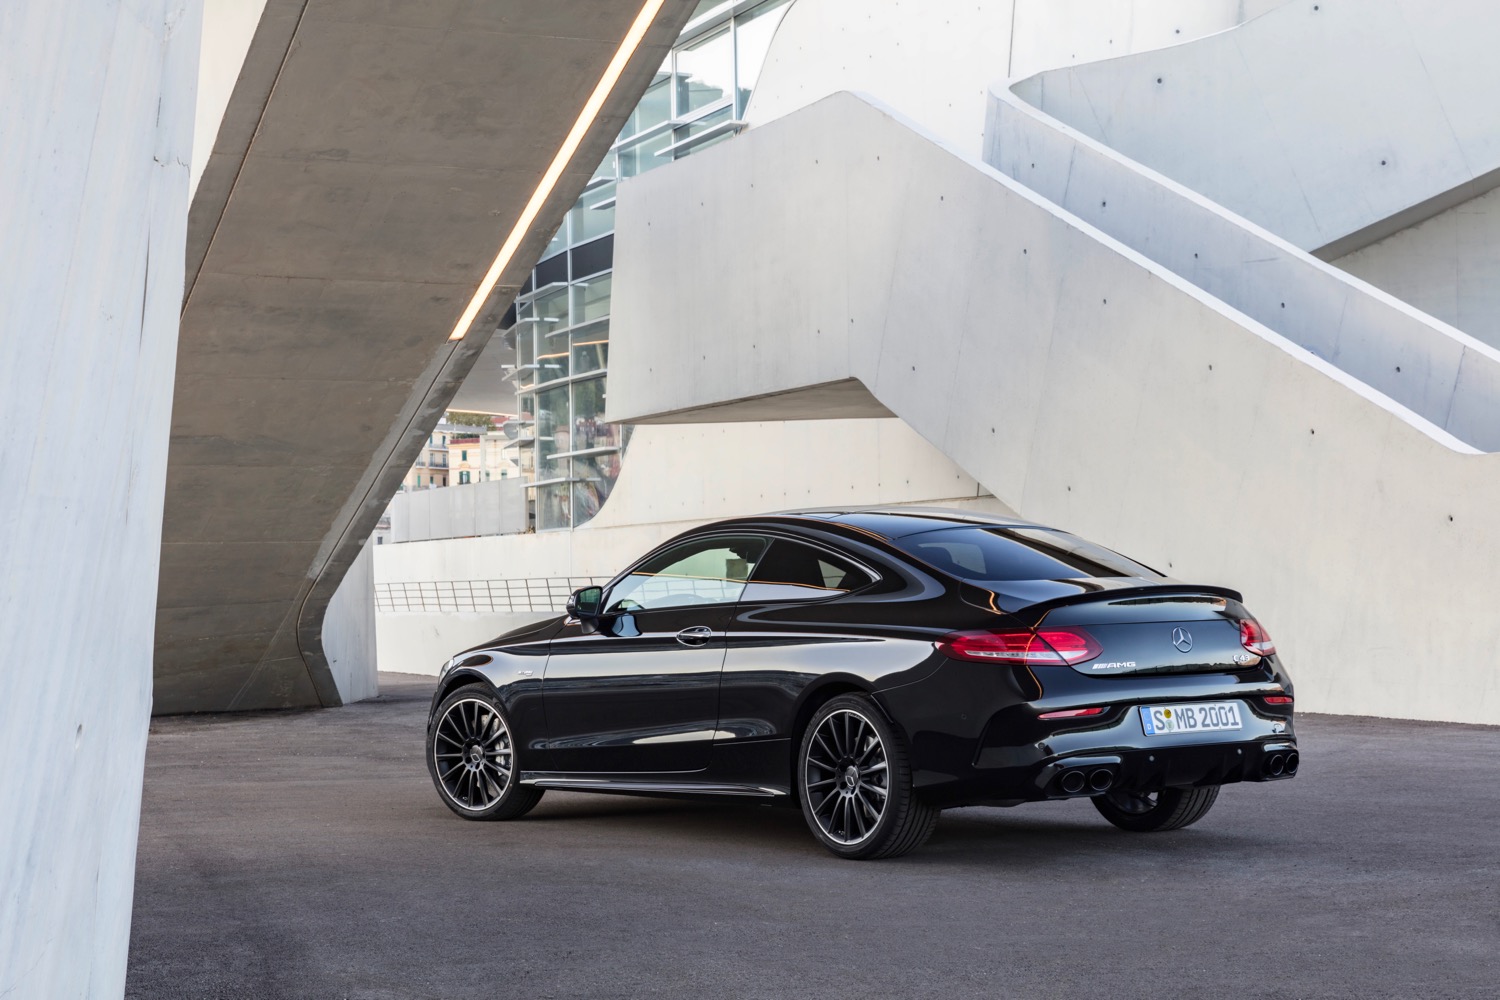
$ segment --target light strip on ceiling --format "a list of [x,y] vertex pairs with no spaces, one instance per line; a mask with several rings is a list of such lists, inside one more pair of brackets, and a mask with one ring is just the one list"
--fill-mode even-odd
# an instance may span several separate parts
[[612,90],[662,6],[665,0],[646,0],[565,139],[449,337],[450,341],[461,340],[474,321],[556,184]]

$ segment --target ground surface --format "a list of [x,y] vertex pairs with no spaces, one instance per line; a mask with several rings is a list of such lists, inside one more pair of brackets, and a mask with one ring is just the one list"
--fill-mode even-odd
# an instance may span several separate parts
[[507,824],[464,823],[439,804],[422,763],[422,733],[431,679],[384,676],[382,699],[335,711],[157,720],[150,737],[127,995],[140,998],[795,997],[1171,997],[1500,997],[1500,729],[1310,716],[1298,723],[1304,771],[1294,782],[1229,787],[1204,822],[1177,834],[1129,835],[1108,826],[1086,802],[946,812],[931,843],[898,861],[852,864],[823,853],[793,810],[551,793],[527,819]]

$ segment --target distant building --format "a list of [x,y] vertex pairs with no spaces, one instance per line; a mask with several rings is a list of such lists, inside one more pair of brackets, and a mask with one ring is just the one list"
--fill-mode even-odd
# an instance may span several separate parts
[[449,486],[449,438],[458,429],[444,420],[432,431],[421,455],[406,476],[401,487],[402,491]]

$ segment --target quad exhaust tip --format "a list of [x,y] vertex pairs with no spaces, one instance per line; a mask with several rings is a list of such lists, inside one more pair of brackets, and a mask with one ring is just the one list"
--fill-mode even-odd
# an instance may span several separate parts
[[1072,795],[1082,793],[1087,790],[1092,794],[1102,793],[1112,787],[1114,780],[1113,772],[1106,768],[1097,768],[1091,771],[1080,768],[1064,772],[1059,780],[1059,786],[1064,793]]
[[1290,751],[1286,756],[1284,770],[1287,775],[1292,775],[1296,774],[1300,763],[1300,754],[1296,751]]
[[1266,772],[1273,777],[1284,775],[1286,768],[1286,756],[1280,753],[1275,753],[1267,760],[1266,767]]

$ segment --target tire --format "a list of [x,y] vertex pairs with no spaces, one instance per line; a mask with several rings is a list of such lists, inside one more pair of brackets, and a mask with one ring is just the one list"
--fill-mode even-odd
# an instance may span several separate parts
[[1136,793],[1114,790],[1092,798],[1095,807],[1111,823],[1120,829],[1132,832],[1158,832],[1179,829],[1197,822],[1208,812],[1218,797],[1220,785],[1190,788],[1170,788],[1151,793]]
[[869,697],[860,695],[840,695],[822,706],[805,729],[796,758],[797,787],[804,817],[815,838],[835,856],[858,860],[897,857],[922,845],[934,830],[940,811],[919,800],[913,789],[909,753],[904,740]]
[[487,685],[474,683],[457,689],[442,701],[429,722],[426,744],[427,767],[441,799],[455,814],[470,820],[509,820],[526,814],[542,799],[543,790],[520,784],[513,778],[519,773],[511,737],[511,728],[504,710]]

